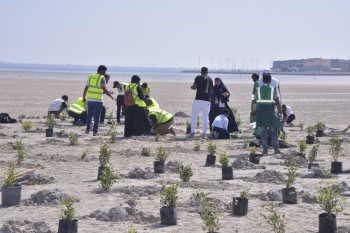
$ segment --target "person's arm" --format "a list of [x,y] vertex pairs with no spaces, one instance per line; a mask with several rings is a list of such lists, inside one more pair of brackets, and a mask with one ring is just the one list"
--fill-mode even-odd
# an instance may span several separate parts
[[140,100],[143,100],[145,98],[141,88],[140,87],[140,86],[135,87],[137,88],[138,96]]
[[106,82],[105,78],[102,78],[101,83],[101,87],[103,91],[103,93],[107,95],[113,100],[115,99],[110,93],[107,89],[106,86]]
[[151,114],[149,117],[151,121],[151,125],[153,129],[156,129],[159,125],[159,124],[155,115]]
[[346,131],[350,128],[350,124],[347,128],[342,131],[342,133],[346,133]]
[[198,76],[197,76],[194,81],[193,85],[191,87],[192,90],[196,90],[198,86],[198,81],[199,83],[198,78]]
[[226,117],[224,124],[224,129],[227,130],[228,128],[228,119]]
[[282,110],[280,102],[278,97],[274,99],[276,106],[278,110],[279,114],[282,114]]
[[85,97],[87,93],[88,89],[88,85],[87,87],[86,85],[83,93],[83,100],[82,100],[85,104],[86,101],[86,97]]

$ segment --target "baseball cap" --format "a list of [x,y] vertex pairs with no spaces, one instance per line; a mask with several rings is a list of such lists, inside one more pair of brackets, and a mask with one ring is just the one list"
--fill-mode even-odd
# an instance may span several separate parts
[[120,83],[117,81],[116,80],[113,84],[113,88],[116,88]]
[[263,74],[263,73],[267,74],[271,74],[271,69],[263,69],[261,73],[259,74]]
[[61,98],[61,99],[69,101],[68,100],[68,96],[67,95],[63,95]]

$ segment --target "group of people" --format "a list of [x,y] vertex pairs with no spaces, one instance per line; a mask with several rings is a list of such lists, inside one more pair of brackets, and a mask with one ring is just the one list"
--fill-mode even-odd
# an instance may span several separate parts
[[[113,88],[117,88],[119,93],[116,100],[117,110],[117,122],[120,123],[121,111],[125,118],[124,136],[126,137],[153,134],[170,134],[175,136],[175,131],[172,126],[174,123],[174,119],[173,115],[161,109],[159,105],[154,99],[150,97],[150,86],[146,83],[140,83],[141,80],[139,76],[133,74],[130,84],[126,83],[120,83],[116,80],[113,84]],[[73,124],[79,126],[86,126],[85,134],[89,134],[92,128],[93,136],[97,136],[99,124],[104,124],[106,109],[103,105],[103,95],[105,94],[115,101],[112,91],[108,91],[106,85],[111,77],[106,73],[107,67],[103,65],[99,66],[96,74],[89,75],[83,92],[83,96],[78,98],[68,109],[68,96],[64,95],[59,99],[54,100],[50,105],[47,114],[54,115],[58,118],[60,113],[66,110],[68,117],[74,118]],[[126,105],[124,100],[127,92],[132,98],[132,104]],[[92,118],[94,121],[92,127]]]

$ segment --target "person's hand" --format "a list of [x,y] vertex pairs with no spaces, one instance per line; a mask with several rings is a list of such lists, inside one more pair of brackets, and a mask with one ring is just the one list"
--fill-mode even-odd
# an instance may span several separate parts
[[190,86],[191,89],[193,89],[193,86]]
[[216,99],[214,103],[217,104],[218,104],[218,101]]
[[227,92],[222,93],[223,96],[226,97],[229,95]]
[[114,92],[113,91],[109,91],[110,94],[114,94]]
[[84,97],[82,101],[83,101],[84,104],[86,102],[86,98]]

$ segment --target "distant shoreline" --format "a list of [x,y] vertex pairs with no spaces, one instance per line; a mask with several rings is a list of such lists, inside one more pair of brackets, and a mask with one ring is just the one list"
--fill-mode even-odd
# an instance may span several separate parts
[[[350,76],[350,72],[306,72],[273,72],[274,75],[292,75],[311,76]],[[216,74],[249,74],[258,73],[261,71],[213,71],[209,70],[209,73]],[[183,70],[182,73],[200,73],[200,70]]]

